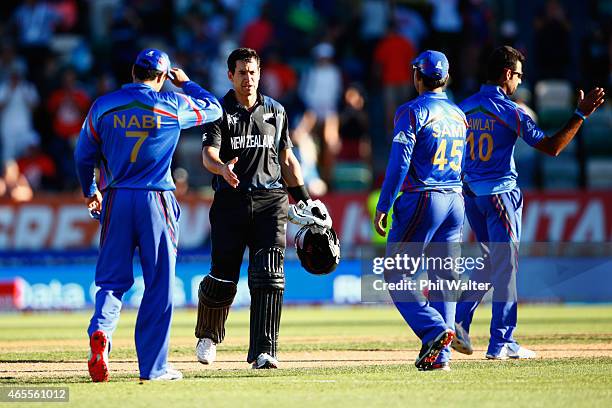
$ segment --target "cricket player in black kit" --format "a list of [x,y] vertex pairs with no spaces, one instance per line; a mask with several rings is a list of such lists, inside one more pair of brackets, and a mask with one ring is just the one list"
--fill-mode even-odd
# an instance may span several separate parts
[[299,163],[293,153],[285,110],[278,102],[258,92],[260,73],[260,58],[253,49],[240,48],[233,51],[228,58],[228,77],[234,87],[222,99],[223,114],[221,119],[203,126],[203,162],[205,167],[215,175],[213,182],[215,194],[210,213],[212,252],[211,272],[202,280],[199,289],[199,303],[195,335],[198,339],[196,350],[197,360],[204,364],[212,364],[216,355],[216,345],[224,340],[225,322],[235,295],[245,248],[249,247],[248,281],[251,298],[250,321],[250,340],[247,360],[255,368],[277,368],[276,352],[285,280],[283,268],[288,207],[287,190],[296,201],[309,202],[310,198],[305,188]]

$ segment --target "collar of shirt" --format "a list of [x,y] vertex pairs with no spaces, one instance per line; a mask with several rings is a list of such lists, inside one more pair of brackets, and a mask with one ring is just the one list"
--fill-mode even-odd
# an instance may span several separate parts
[[504,98],[505,99],[509,99],[505,92],[498,85],[484,84],[482,86],[481,84],[480,92],[486,94],[493,95]]
[[153,89],[151,86],[143,83],[130,83],[122,86],[122,89]]
[[230,104],[234,105],[235,110],[241,109],[245,111],[253,112],[258,106],[263,104],[263,96],[258,90],[257,95],[257,100],[254,106],[250,110],[248,109],[238,101],[235,95],[235,90],[230,89],[227,93],[223,98],[225,100]]
[[448,98],[445,92],[439,92],[427,91],[420,95],[423,97],[441,99],[448,99]]

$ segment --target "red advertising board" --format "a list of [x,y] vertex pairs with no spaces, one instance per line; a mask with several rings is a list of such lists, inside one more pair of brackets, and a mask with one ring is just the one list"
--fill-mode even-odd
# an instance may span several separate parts
[[[0,251],[13,250],[81,249],[98,246],[99,224],[90,219],[82,200],[74,195],[37,196],[33,201],[22,204],[0,199]],[[592,192],[525,193],[522,242],[548,241],[601,242],[612,240],[612,191]],[[334,227],[341,237],[343,248],[370,243],[372,233],[369,209],[367,204],[368,194],[330,194],[322,199],[327,205],[334,221]],[[180,246],[189,249],[202,247],[208,242],[210,225],[208,219],[210,201],[196,196],[180,198],[181,209]],[[290,245],[297,228],[289,224],[288,235]]]

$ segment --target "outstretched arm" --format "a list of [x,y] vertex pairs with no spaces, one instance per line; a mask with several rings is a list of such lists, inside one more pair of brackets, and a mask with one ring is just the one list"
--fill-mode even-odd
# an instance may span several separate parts
[[225,163],[219,158],[219,148],[212,146],[205,146],[202,151],[203,165],[212,173],[222,176],[227,183],[234,188],[237,188],[239,184],[239,180],[237,176],[233,171],[234,165],[238,160],[237,156]]
[[594,88],[585,97],[583,91],[579,89],[579,95],[577,109],[565,126],[550,137],[545,137],[533,146],[543,152],[552,156],[558,156],[573,139],[584,121],[590,115],[600,106],[604,103],[604,99],[605,93],[603,88]]

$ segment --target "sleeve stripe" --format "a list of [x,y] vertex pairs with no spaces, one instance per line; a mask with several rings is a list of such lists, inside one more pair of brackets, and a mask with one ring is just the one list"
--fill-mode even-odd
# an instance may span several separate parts
[[415,137],[415,141],[416,140],[417,124],[416,113],[412,111],[411,110],[409,117],[412,129],[412,131]]
[[177,95],[179,95],[185,99],[186,101],[191,107],[195,113],[197,118],[196,125],[200,125],[201,124],[203,119],[200,110],[198,110],[191,100],[186,95],[178,93],[180,94]]
[[517,122],[517,129],[516,134],[517,132],[518,137],[522,137],[522,133],[520,117],[518,110],[519,109],[515,109],[515,113]]
[[170,117],[174,119],[178,119],[178,116],[168,112],[162,110],[157,108],[153,108],[152,111],[156,113]]
[[394,122],[394,127],[400,119],[405,113],[410,111],[410,107],[407,107],[402,111],[397,114],[396,115]]
[[91,113],[88,118],[88,122],[90,130],[90,131],[95,140],[98,144],[101,143],[100,137],[99,136],[94,128],[91,116]]

